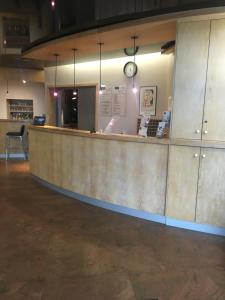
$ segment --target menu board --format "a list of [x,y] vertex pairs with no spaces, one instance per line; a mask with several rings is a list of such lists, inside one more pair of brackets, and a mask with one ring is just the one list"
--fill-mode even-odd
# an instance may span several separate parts
[[115,86],[113,87],[112,100],[112,115],[114,116],[118,116],[120,117],[125,116],[126,108],[127,91],[126,86]]
[[103,92],[100,96],[100,116],[103,117],[111,117],[112,115],[112,89],[110,88],[106,88],[101,92]]

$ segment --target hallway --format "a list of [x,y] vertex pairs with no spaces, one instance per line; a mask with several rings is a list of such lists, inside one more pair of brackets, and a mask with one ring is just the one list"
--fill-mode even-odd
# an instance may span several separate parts
[[0,299],[7,300],[134,300],[185,300],[225,300],[225,238],[171,227],[118,214],[85,204],[61,195],[42,186],[29,175],[29,166],[27,162],[21,161],[10,161],[6,162],[2,160],[0,164]]

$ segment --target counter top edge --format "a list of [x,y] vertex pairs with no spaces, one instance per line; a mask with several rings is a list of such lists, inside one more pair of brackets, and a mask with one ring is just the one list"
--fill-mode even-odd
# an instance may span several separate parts
[[110,134],[95,132],[97,133],[90,133],[89,131],[73,129],[62,128],[50,126],[35,126],[31,125],[27,127],[29,130],[33,130],[47,132],[59,134],[63,134],[68,135],[85,137],[92,138],[110,140],[120,141],[133,142],[141,143],[160,144],[167,145],[169,144],[169,140],[165,138],[161,139],[159,139],[155,137],[143,137],[134,135],[116,134]]
[[110,140],[121,141],[141,143],[153,144],[170,145],[182,146],[197,147],[210,148],[225,149],[225,142],[219,141],[208,141],[196,140],[176,139],[162,138],[162,139],[154,137],[143,137],[135,135],[115,134],[98,133],[98,132],[94,133],[90,133],[89,131],[73,129],[64,128],[49,126],[38,126],[30,125],[27,127],[31,130],[54,133],[57,134],[63,134],[68,135],[85,137],[99,139]]
[[33,121],[31,120],[18,120],[4,119],[0,119],[0,122],[5,122],[20,123],[30,123]]

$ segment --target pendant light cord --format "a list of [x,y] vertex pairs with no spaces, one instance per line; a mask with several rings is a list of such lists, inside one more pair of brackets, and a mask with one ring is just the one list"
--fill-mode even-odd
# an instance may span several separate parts
[[55,77],[54,90],[56,91],[57,76],[57,70],[58,58],[58,54],[54,54],[55,56]]
[[[135,56],[136,52],[135,54],[136,48],[136,38],[138,37],[135,36],[130,37],[133,39],[133,52],[134,54],[133,61],[135,64]],[[132,88],[134,88],[134,75],[132,78]]]
[[101,89],[101,66],[102,68],[101,62],[102,56],[101,58],[102,53],[101,55],[102,48],[102,44],[100,43],[99,42],[100,51],[100,55],[99,59],[100,63],[100,91]]
[[76,77],[75,67],[76,59],[76,53],[77,49],[76,48],[72,49],[73,51],[73,55],[74,69],[74,75],[73,73],[74,77],[73,75],[74,80],[73,85],[74,91],[75,93],[75,89]]
[[[8,88],[8,84],[9,86],[8,81],[8,72],[6,72],[6,90],[7,88],[6,92],[8,94],[9,93]],[[7,43],[6,38],[3,42],[4,46],[4,50],[5,58],[6,60],[6,53]]]
[[100,76],[99,74],[100,78],[99,78],[100,80],[100,92],[102,89],[102,73],[101,75],[102,69],[101,71],[102,67],[102,47],[103,43],[99,42],[101,43],[98,43],[99,47],[99,64]]
[[[136,42],[136,38],[134,35],[133,40],[133,49],[134,57],[133,60],[135,64],[135,54]],[[132,86],[134,89],[134,77],[133,75]]]
[[[137,40],[138,36],[131,36],[131,39],[133,39],[133,61],[135,65],[136,51],[136,38]],[[134,75],[132,78],[132,87],[135,94],[137,92],[135,86]]]

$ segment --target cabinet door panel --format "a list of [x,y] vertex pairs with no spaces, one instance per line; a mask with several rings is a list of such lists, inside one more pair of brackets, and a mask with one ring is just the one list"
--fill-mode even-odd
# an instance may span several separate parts
[[[213,20],[211,26],[210,48],[209,53],[208,73],[207,77],[206,96],[205,103],[204,120],[208,123],[204,123],[203,134],[203,140],[214,140],[225,141],[225,86],[224,82],[225,76],[225,38],[225,18],[220,20]],[[205,131],[207,132],[205,135]]]
[[197,213],[196,218],[197,222],[201,223],[205,223],[213,225],[225,227],[225,185],[224,181],[225,177],[225,149],[201,149],[202,154],[205,154],[205,158],[201,159],[200,168],[199,186],[198,190],[197,205]]
[[201,134],[203,111],[205,92],[206,77],[209,41],[210,23],[209,21],[199,21],[195,22],[186,22],[178,24],[178,33],[176,51],[176,63],[174,87],[174,99],[172,119],[172,130],[171,134],[173,138],[201,139]]
[[166,207],[167,205],[166,214],[167,216],[183,220],[194,221],[195,219],[196,200],[199,163],[200,148],[196,147],[175,146],[171,146],[169,154],[169,166],[168,179],[167,198]]

